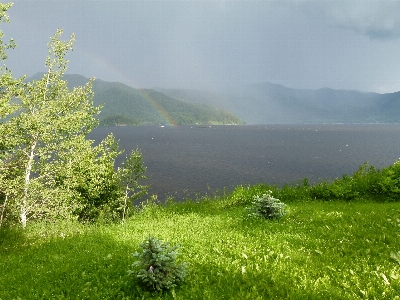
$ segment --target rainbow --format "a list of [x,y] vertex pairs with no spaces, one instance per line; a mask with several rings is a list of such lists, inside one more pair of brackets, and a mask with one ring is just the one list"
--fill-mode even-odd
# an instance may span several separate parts
[[[126,84],[134,88],[137,88],[139,92],[155,109],[158,113],[163,119],[166,124],[173,126],[177,125],[175,121],[168,113],[168,112],[146,93],[146,91],[139,88],[139,84],[133,80],[130,76],[118,68],[103,57],[96,53],[84,47],[78,43],[75,43],[74,48],[78,55],[78,57],[75,56],[74,62],[76,58],[83,60],[87,60],[96,66],[104,69],[111,73],[114,78],[118,81]],[[17,20],[15,21],[24,27],[31,29],[34,28],[36,32],[43,32],[44,30],[40,28],[35,24],[27,24],[25,20],[17,17],[12,17]],[[88,76],[93,77],[93,74]],[[81,74],[84,75],[88,74]]]
[[146,91],[142,89],[138,89],[139,93],[152,105],[164,120],[165,121],[167,125],[174,126],[176,126],[177,125],[175,120],[169,115],[167,111],[154,100]]
[[130,76],[105,59],[99,55],[85,48],[79,47],[75,47],[78,51],[84,55],[87,59],[97,65],[102,67],[115,76],[116,80],[124,83],[132,87],[137,89],[140,94],[141,94],[158,113],[163,119],[167,125],[175,126],[176,122],[168,113],[165,109],[161,106],[143,89],[137,88],[138,84],[132,80]]
[[101,56],[94,52],[90,51],[86,48],[84,48],[75,44],[74,46],[74,50],[76,50],[85,57],[84,58],[84,59],[90,62],[98,68],[100,67],[101,68],[106,70],[110,73],[116,78],[115,82],[116,81],[122,82],[132,87],[137,88],[138,84],[133,81],[128,74],[127,74],[105,59]]

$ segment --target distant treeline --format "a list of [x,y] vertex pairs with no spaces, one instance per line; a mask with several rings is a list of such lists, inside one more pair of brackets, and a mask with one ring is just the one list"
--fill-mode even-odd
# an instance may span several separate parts
[[132,126],[139,125],[139,122],[132,118],[122,115],[112,115],[100,120],[100,126]]

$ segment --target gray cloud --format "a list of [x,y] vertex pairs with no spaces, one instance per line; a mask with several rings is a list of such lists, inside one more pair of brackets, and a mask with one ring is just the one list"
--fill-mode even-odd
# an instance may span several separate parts
[[304,2],[301,4],[306,12],[314,18],[321,18],[329,25],[353,31],[358,34],[366,36],[372,39],[384,40],[393,39],[398,39],[400,36],[400,1],[381,0],[383,1],[330,1]]
[[46,54],[46,43],[58,27],[65,29],[65,40],[73,31],[78,38],[73,51],[69,55],[70,62],[68,72],[110,81],[119,81],[135,87],[154,87],[214,89],[235,87],[242,84],[268,81],[296,88],[320,88],[325,87],[385,92],[400,90],[400,64],[398,58],[400,43],[399,1],[346,0],[324,1],[274,0],[242,1],[159,1],[137,0],[133,1],[51,0],[32,1],[22,0],[16,3],[10,11],[11,24],[2,24],[6,38],[13,37],[20,47],[10,52],[7,64],[16,76],[44,71],[44,61]]

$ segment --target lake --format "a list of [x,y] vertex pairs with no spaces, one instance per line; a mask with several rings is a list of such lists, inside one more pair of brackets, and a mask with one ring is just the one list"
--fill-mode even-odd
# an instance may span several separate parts
[[[128,153],[137,147],[142,151],[144,164],[147,168],[146,174],[150,177],[147,183],[151,185],[150,194],[157,194],[160,201],[173,194],[177,199],[199,195],[212,194],[225,188],[229,191],[238,185],[264,183],[281,185],[291,183],[308,178],[311,183],[320,180],[331,180],[346,174],[351,175],[366,161],[378,168],[392,165],[400,156],[400,125],[367,124],[369,125],[280,125],[206,126],[173,126],[99,127],[89,134],[89,138],[98,142],[112,132],[119,141],[120,147]],[[122,158],[116,162],[121,162]]]

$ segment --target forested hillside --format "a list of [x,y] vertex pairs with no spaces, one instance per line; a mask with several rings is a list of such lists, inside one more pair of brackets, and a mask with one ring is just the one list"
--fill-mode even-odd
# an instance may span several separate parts
[[[235,116],[223,110],[204,104],[197,104],[176,99],[151,89],[136,89],[118,82],[109,82],[97,79],[93,82],[94,100],[95,105],[104,105],[99,116],[101,125],[161,125],[172,124],[181,125],[204,124],[244,124],[244,122]],[[80,75],[66,74],[64,77],[68,82],[70,88],[77,86],[83,85],[90,80]],[[40,77],[39,73],[32,78]]]

